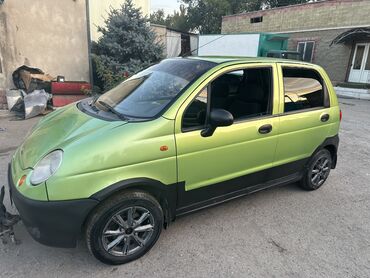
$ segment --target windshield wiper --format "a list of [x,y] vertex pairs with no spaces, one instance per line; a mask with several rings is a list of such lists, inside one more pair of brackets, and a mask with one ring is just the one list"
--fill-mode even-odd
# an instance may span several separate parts
[[127,119],[124,115],[120,113],[112,107],[112,106],[105,102],[101,100],[98,100],[97,102],[104,107],[109,111],[117,116],[119,119],[123,120],[127,120]]

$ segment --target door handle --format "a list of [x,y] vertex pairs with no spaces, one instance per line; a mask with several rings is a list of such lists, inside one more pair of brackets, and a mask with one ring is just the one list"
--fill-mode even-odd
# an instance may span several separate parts
[[260,134],[266,134],[271,132],[272,130],[272,126],[271,124],[267,124],[262,126],[258,129],[258,130]]
[[329,114],[325,114],[321,116],[320,120],[323,122],[327,122],[328,121],[330,117]]

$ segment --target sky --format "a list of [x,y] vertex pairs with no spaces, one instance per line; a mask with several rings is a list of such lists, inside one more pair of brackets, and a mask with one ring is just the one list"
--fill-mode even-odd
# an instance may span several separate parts
[[179,0],[151,0],[151,11],[155,11],[159,9],[163,9],[167,14],[172,14],[174,10],[180,9],[179,8],[180,3]]

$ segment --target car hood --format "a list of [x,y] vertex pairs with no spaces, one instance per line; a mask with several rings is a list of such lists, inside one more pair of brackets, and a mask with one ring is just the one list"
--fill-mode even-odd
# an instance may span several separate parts
[[33,129],[30,135],[26,138],[24,142],[18,150],[16,155],[20,156],[21,165],[23,169],[34,167],[37,162],[44,156],[55,149],[61,149],[68,144],[75,143],[87,136],[90,136],[95,133],[101,133],[116,127],[128,123],[123,121],[109,121],[98,119],[86,114],[78,109],[75,103],[53,112],[43,118]]

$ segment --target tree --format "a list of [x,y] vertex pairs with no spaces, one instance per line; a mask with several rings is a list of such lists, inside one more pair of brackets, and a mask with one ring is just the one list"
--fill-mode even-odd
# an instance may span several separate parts
[[264,1],[258,0],[228,0],[228,1],[230,5],[230,9],[227,14],[235,14],[245,12],[260,10],[263,8]]
[[118,82],[155,62],[159,61],[162,57],[163,52],[163,48],[156,40],[155,33],[151,30],[147,19],[143,17],[140,9],[134,7],[132,0],[128,0],[118,9],[111,9],[105,22],[105,27],[99,27],[98,31],[102,33],[102,36],[94,47],[94,55],[93,57],[96,70],[99,77],[104,82],[103,89],[108,89],[114,86]]
[[191,25],[190,27],[189,20],[187,14],[187,9],[184,4],[180,5],[179,11],[175,11],[173,15],[168,16],[170,23],[169,27],[183,31],[190,31],[191,29]]
[[158,9],[158,10],[151,13],[150,16],[150,23],[158,24],[160,25],[164,25],[166,26],[171,23],[169,21],[170,15],[166,15],[163,9]]
[[185,5],[180,5],[180,7],[179,11],[174,11],[174,13],[166,16],[164,10],[160,9],[151,13],[150,18],[150,22],[156,24],[164,25],[181,31],[186,31],[184,32],[190,31],[191,28],[188,22],[187,11],[187,7],[186,9]]
[[228,14],[231,9],[231,6],[228,0],[182,0],[187,6],[187,13],[189,25],[192,30],[195,30],[202,34],[207,34],[220,33],[221,27],[222,16]]
[[[286,6],[290,5],[301,4],[309,2],[309,0],[264,0],[266,1],[262,1],[266,8],[270,8]],[[312,1],[310,2],[313,2],[318,1],[316,0]]]

